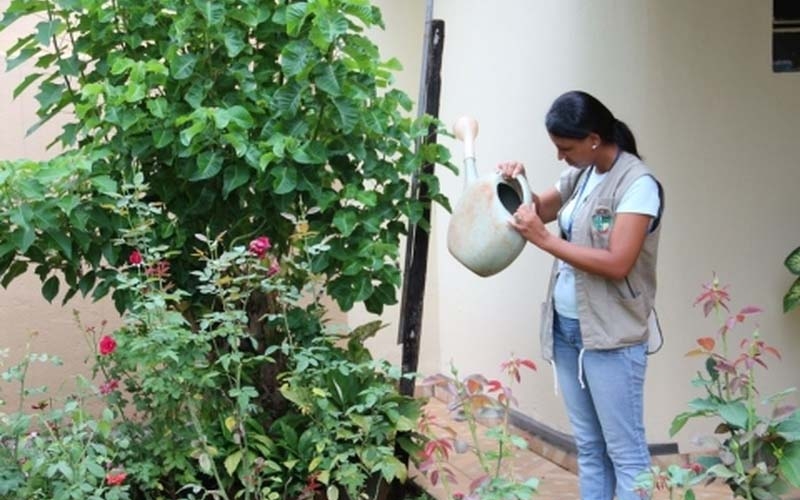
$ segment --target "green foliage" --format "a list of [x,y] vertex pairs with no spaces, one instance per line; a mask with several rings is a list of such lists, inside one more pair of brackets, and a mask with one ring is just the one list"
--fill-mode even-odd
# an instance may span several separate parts
[[[319,337],[306,347],[285,345],[286,354],[292,359],[292,368],[282,379],[281,393],[298,409],[302,418],[293,416],[278,423],[286,432],[290,432],[295,446],[288,448],[282,460],[307,477],[313,477],[318,491],[325,491],[329,499],[344,495],[350,498],[376,497],[379,485],[407,479],[406,467],[395,455],[395,443],[399,442],[409,453],[417,451],[413,439],[413,432],[420,414],[421,402],[397,393],[399,370],[382,361],[374,361],[360,342],[378,331],[377,322],[355,330],[348,337],[348,347],[339,347],[336,336]],[[295,433],[288,429],[300,429]]]
[[[45,283],[43,294],[51,300],[61,288],[55,270],[63,271],[69,296],[79,291],[99,297],[109,292],[111,273],[104,267],[122,264],[127,251],[107,244],[120,220],[102,211],[108,193],[140,173],[149,189],[147,197],[163,209],[154,222],[155,244],[165,244],[178,252],[170,258],[172,278],[197,301],[203,299],[194,289],[193,234],[224,234],[229,243],[248,241],[260,234],[270,234],[281,248],[295,229],[288,216],[306,215],[310,234],[329,247],[311,262],[311,271],[326,277],[325,288],[345,311],[360,301],[373,313],[397,301],[399,241],[407,221],[419,222],[422,202],[408,198],[409,178],[425,162],[449,163],[446,149],[432,144],[415,152],[415,143],[429,132],[431,119],[412,120],[408,115],[412,105],[407,95],[392,87],[392,71],[399,69],[398,61],[383,61],[364,30],[382,26],[381,13],[366,0],[322,0],[305,2],[242,0],[118,0],[112,4],[94,0],[12,0],[0,24],[0,31],[22,18],[37,17],[37,27],[7,51],[9,70],[29,60],[34,66],[14,90],[16,96],[38,83],[38,127],[65,109],[67,121],[55,141],[69,152],[48,162],[2,162],[2,172],[24,170],[24,175],[2,175],[0,233],[12,235],[0,245],[0,273],[6,285],[32,262]],[[447,206],[434,176],[422,175],[432,199]],[[30,180],[49,175],[65,184]],[[126,307],[125,296],[116,296],[119,308]]]
[[[795,406],[784,401],[796,388],[791,388],[763,399],[756,385],[756,367],[766,368],[768,356],[780,359],[779,351],[762,340],[758,331],[736,343],[741,350],[731,357],[728,347],[733,328],[761,310],[749,305],[728,317],[730,296],[715,277],[695,303],[702,304],[706,317],[714,311],[721,324],[717,339],[709,337],[697,338],[698,347],[689,352],[689,356],[700,356],[706,360],[691,385],[703,389],[705,395],[689,402],[689,410],[677,415],[671,425],[670,434],[674,435],[682,429],[688,421],[697,418],[711,418],[717,421],[715,435],[704,442],[718,451],[715,455],[701,457],[691,471],[669,470],[665,474],[657,469],[642,478],[641,485],[646,488],[660,485],[669,489],[685,491],[685,498],[694,498],[693,488],[703,482],[716,479],[726,483],[736,497],[764,500],[777,499],[791,486],[800,487],[800,414]],[[765,406],[767,411],[758,411]]]
[[787,256],[784,262],[784,264],[789,271],[798,277],[784,296],[783,303],[783,308],[784,312],[788,312],[796,308],[800,302],[800,247],[798,247]]
[[[59,499],[194,498],[295,500],[326,492],[329,498],[360,498],[366,491],[373,495],[382,484],[407,479],[407,467],[394,456],[397,443],[416,451],[414,429],[422,403],[397,392],[398,370],[385,362],[373,360],[362,343],[380,329],[380,323],[370,323],[345,334],[328,333],[311,278],[304,280],[309,290],[296,289],[286,278],[308,269],[309,263],[282,260],[278,266],[267,245],[224,249],[220,239],[197,236],[196,256],[203,264],[196,272],[199,290],[216,306],[189,320],[181,313],[187,293],[175,287],[167,268],[159,267],[168,249],[148,246],[145,236],[148,224],[123,231],[119,244],[138,245],[141,260],[118,269],[117,289],[132,296],[123,326],[112,333],[81,326],[94,350],[94,383],[84,383],[81,398],[70,397],[60,405],[53,397],[45,401],[53,414],[28,416],[23,410],[23,401],[45,390],[24,386],[30,363],[50,360],[46,355],[30,355],[25,362],[4,372],[3,380],[20,383],[20,408],[0,421],[4,444],[0,448],[0,498],[15,498],[18,491],[26,498]],[[263,322],[285,334],[283,343],[264,348],[250,330],[248,311],[254,292],[267,295],[274,306]],[[262,379],[273,370],[283,370],[279,389],[290,405],[276,416],[271,404],[275,395],[262,385]],[[131,220],[146,219],[149,207],[135,193],[120,197],[116,210],[129,213]],[[307,236],[293,241],[303,249],[296,256],[311,257],[321,250],[303,245],[311,239]],[[97,412],[88,411],[86,403],[93,401]],[[49,432],[30,433],[38,428]]]
[[[418,468],[435,486],[441,482],[448,498],[462,498],[466,500],[528,500],[537,492],[539,481],[536,477],[523,478],[507,464],[516,450],[528,448],[525,439],[509,431],[509,420],[511,405],[517,405],[510,386],[477,374],[460,379],[454,365],[451,369],[452,377],[439,374],[426,378],[421,384],[443,391],[452,401],[449,406],[456,419],[466,421],[459,433],[458,424],[448,425],[438,423],[432,415],[426,413],[420,423],[420,430],[427,439],[425,447],[418,455]],[[466,493],[453,493],[456,482],[455,475],[448,465],[449,457],[453,453],[473,453],[479,462],[482,474],[472,481]],[[513,357],[502,364],[501,368],[508,376],[511,384],[521,382],[521,368],[537,369],[531,360]],[[490,426],[485,435],[490,441],[496,443],[496,448],[488,448],[478,436],[478,421]]]
[[0,242],[0,283],[4,287],[32,267],[43,283],[42,294],[50,302],[59,292],[61,278],[66,282],[65,302],[79,290],[84,296],[92,292],[96,298],[106,294],[114,280],[115,272],[107,267],[106,262],[117,262],[120,249],[109,241],[115,235],[114,226],[120,224],[120,219],[102,207],[113,199],[108,195],[117,191],[117,184],[111,177],[93,169],[91,159],[71,153],[59,156],[47,162],[15,161],[0,162],[0,231],[4,236]]

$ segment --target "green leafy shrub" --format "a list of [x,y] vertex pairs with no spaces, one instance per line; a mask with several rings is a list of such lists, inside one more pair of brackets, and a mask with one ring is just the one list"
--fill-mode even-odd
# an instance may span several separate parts
[[[57,294],[63,276],[69,296],[78,291],[100,297],[114,287],[114,272],[107,267],[123,264],[128,250],[108,244],[120,219],[104,210],[108,194],[141,173],[148,188],[147,199],[162,206],[152,225],[156,245],[165,244],[177,253],[170,257],[171,278],[197,302],[204,298],[194,290],[194,234],[226,234],[227,241],[242,244],[264,233],[272,236],[280,254],[294,229],[291,217],[305,216],[315,243],[325,242],[329,248],[312,259],[311,270],[326,277],[324,287],[345,311],[359,301],[376,314],[397,300],[399,241],[407,220],[419,222],[423,203],[408,197],[409,176],[417,171],[434,201],[446,204],[435,177],[418,171],[423,162],[449,163],[447,150],[433,143],[415,151],[416,141],[428,133],[431,119],[410,119],[411,99],[392,85],[397,60],[384,61],[364,31],[384,25],[379,10],[366,0],[292,1],[226,0],[34,0],[11,0],[0,24],[0,32],[21,18],[38,18],[34,32],[24,36],[7,51],[9,71],[26,61],[35,63],[13,92],[17,95],[38,83],[39,125],[59,114],[67,120],[56,140],[67,152],[49,162],[2,162],[0,181],[0,233],[12,236],[0,246],[0,273],[4,285],[32,265],[45,283],[43,294],[50,300]],[[131,298],[116,290],[117,305],[123,309]]]

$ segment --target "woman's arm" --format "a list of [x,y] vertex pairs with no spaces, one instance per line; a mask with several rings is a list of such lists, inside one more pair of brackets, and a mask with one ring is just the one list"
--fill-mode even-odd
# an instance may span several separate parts
[[550,233],[546,228],[543,221],[529,205],[522,205],[515,214],[515,221],[511,223],[526,239],[547,252],[580,270],[615,280],[624,279],[629,273],[640,253],[652,217],[644,214],[630,213],[620,213],[616,215],[613,227],[609,239],[608,249],[592,248],[574,244]]
[[562,204],[560,193],[553,187],[551,187],[538,195],[534,194],[533,199],[537,212],[542,222],[546,224],[555,220]]

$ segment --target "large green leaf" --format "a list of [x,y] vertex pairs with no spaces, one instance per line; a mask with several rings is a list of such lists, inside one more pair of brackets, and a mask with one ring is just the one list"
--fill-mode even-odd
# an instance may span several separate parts
[[190,54],[182,54],[175,57],[170,63],[170,71],[173,77],[178,80],[188,79],[193,74],[198,58],[194,54],[188,53]]
[[299,109],[302,92],[302,88],[297,82],[291,81],[277,90],[273,97],[275,106],[277,110],[290,115],[294,115]]
[[304,40],[292,42],[285,47],[281,53],[281,64],[284,74],[288,77],[292,77],[307,72],[307,67],[313,60],[315,53],[313,46]]
[[28,267],[27,261],[21,261],[17,260],[12,263],[8,268],[0,281],[0,285],[5,288],[17,277],[21,275],[27,271]]
[[212,26],[221,24],[224,20],[225,16],[225,4],[220,2],[211,0],[194,0],[194,5],[201,13],[206,20],[207,24]]
[[22,64],[35,55],[39,53],[39,48],[34,46],[30,46],[22,49],[16,57],[12,58],[6,60],[6,71],[10,71],[18,66]]
[[197,158],[196,164],[198,169],[192,173],[189,178],[190,181],[198,181],[211,178],[218,174],[223,165],[223,156],[221,152],[217,151],[209,151],[200,154]]
[[318,67],[317,71],[318,73],[315,80],[315,83],[318,88],[332,96],[337,96],[341,95],[341,88],[333,66],[329,64],[325,64]]
[[59,289],[59,280],[56,276],[52,276],[46,280],[42,286],[42,294],[45,299],[50,302],[57,296]]
[[332,42],[347,32],[348,26],[348,21],[342,14],[336,11],[328,10],[314,19],[313,25],[309,38],[320,50],[327,51]]
[[785,295],[783,301],[783,308],[784,312],[788,312],[792,310],[797,307],[800,302],[800,278],[797,278]]
[[60,84],[56,84],[48,82],[44,82],[39,88],[39,93],[35,96],[42,109],[47,109],[59,102],[62,98],[66,88]]
[[749,415],[747,408],[743,402],[737,401],[719,407],[719,414],[722,419],[729,424],[742,429],[747,428],[747,426]]
[[674,436],[683,428],[690,418],[697,415],[695,412],[684,412],[677,415],[673,420],[669,430],[669,434],[672,438]]
[[800,442],[800,412],[795,411],[790,417],[780,422],[776,426],[776,433],[788,441],[796,441]]
[[289,5],[286,12],[286,25],[288,34],[292,36],[297,36],[301,30],[307,16],[308,8],[308,2],[296,2]]
[[790,253],[786,258],[784,263],[788,270],[794,274],[800,275],[800,247],[798,247]]
[[248,182],[250,175],[250,169],[247,165],[237,161],[232,167],[226,168],[223,177],[223,197],[227,198],[232,191]]
[[800,443],[795,442],[786,446],[783,450],[783,455],[780,460],[779,467],[781,473],[788,482],[795,487],[800,487]]
[[354,210],[345,208],[336,212],[333,221],[334,226],[346,237],[351,235],[358,222],[358,216]]
[[23,81],[15,87],[13,93],[13,97],[16,98],[26,89],[33,83],[37,80],[43,76],[43,73],[33,72],[25,77]]
[[297,184],[297,172],[295,168],[284,166],[278,166],[269,173],[273,178],[273,191],[277,194],[286,194],[294,191]]
[[228,57],[235,58],[248,46],[245,40],[245,34],[239,30],[230,28],[225,31],[224,38],[224,42],[227,52]]
[[343,98],[335,98],[333,103],[338,113],[336,122],[345,134],[352,131],[355,126],[358,122],[360,114],[358,107],[350,100]]
[[251,128],[255,124],[255,120],[249,111],[244,107],[240,105],[236,105],[227,109],[226,112],[230,120],[230,122],[235,124],[239,127],[243,129]]

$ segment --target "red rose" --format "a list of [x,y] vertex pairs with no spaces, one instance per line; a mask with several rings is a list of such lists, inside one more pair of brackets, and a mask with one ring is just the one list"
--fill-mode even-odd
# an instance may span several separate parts
[[99,351],[101,355],[108,355],[114,352],[117,346],[116,342],[111,336],[105,335],[100,339],[99,346]]
[[263,258],[268,250],[271,248],[271,243],[268,237],[264,236],[261,236],[251,241],[248,248],[251,253],[259,258]]
[[127,474],[121,471],[116,470],[109,472],[106,476],[106,483],[110,486],[117,486],[122,484],[126,478]]
[[143,260],[143,258],[141,254],[138,250],[134,249],[129,256],[128,260],[129,264],[136,266],[142,264]]

